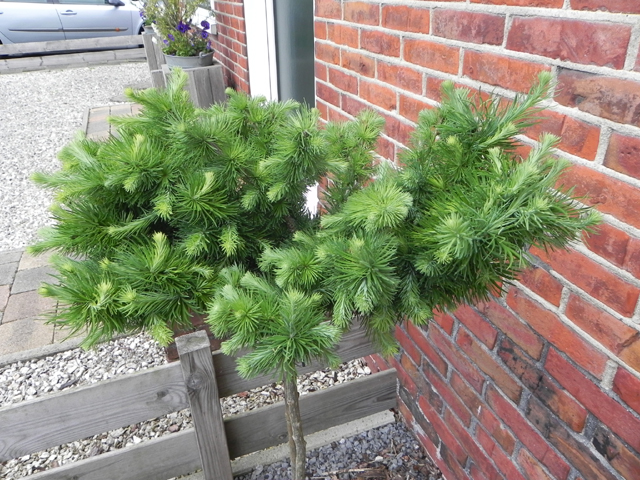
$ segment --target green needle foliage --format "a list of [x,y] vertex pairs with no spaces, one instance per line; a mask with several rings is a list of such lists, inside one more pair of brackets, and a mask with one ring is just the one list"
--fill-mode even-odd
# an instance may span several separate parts
[[222,344],[223,353],[234,355],[244,348],[254,349],[239,359],[239,373],[247,378],[266,373],[274,373],[278,381],[288,378],[297,378],[296,365],[310,363],[315,359],[321,359],[326,364],[336,366],[340,360],[332,351],[340,337],[341,330],[327,321],[326,310],[320,294],[306,295],[299,291],[282,289],[268,277],[258,276],[250,272],[244,272],[235,266],[223,270],[220,275],[229,281],[217,294],[209,313],[209,322],[215,335],[221,337],[230,336],[230,340]]
[[41,233],[41,241],[30,249],[34,254],[53,249],[62,255],[54,260],[58,282],[42,286],[41,293],[57,300],[61,309],[50,317],[54,323],[70,328],[73,333],[86,331],[85,347],[118,334],[148,330],[163,344],[171,341],[171,326],[189,326],[191,312],[203,313],[224,281],[223,269],[234,266],[259,274],[258,260],[264,249],[287,246],[297,231],[314,231],[319,223],[306,209],[304,192],[324,176],[350,172],[348,186],[333,186],[332,191],[351,189],[364,178],[383,122],[366,112],[359,121],[332,127],[333,136],[318,127],[319,112],[293,102],[271,103],[228,90],[228,102],[203,111],[194,108],[183,88],[187,77],[179,71],[166,90],[127,91],[128,98],[143,106],[140,116],[109,119],[117,128],[117,135],[98,142],[80,136],[60,152],[61,170],[51,174],[36,173],[34,180],[55,193],[55,202],[51,209],[55,224]]
[[553,148],[559,139],[545,134],[526,159],[515,154],[518,143],[514,136],[533,124],[541,102],[549,98],[551,76],[543,73],[529,93],[507,104],[496,99],[480,100],[465,89],[455,89],[451,81],[443,84],[443,99],[440,108],[422,111],[410,146],[401,157],[402,167],[395,169],[384,163],[378,170],[375,182],[351,191],[347,198],[330,205],[329,213],[321,218],[321,227],[313,236],[297,234],[291,245],[283,249],[266,251],[262,258],[262,265],[282,288],[322,294],[336,325],[348,330],[354,318],[358,318],[384,353],[393,353],[397,347],[392,333],[396,324],[409,319],[419,324],[429,321],[433,312],[484,299],[500,292],[502,282],[512,280],[531,263],[527,251],[533,245],[543,248],[563,248],[600,222],[596,212],[578,203],[569,190],[554,189],[568,163],[553,156]]

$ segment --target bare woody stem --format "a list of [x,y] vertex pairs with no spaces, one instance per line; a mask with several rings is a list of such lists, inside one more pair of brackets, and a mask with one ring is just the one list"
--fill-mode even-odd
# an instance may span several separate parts
[[285,377],[283,384],[284,388],[285,410],[289,441],[288,440],[292,470],[292,480],[304,480],[306,476],[306,442],[304,439],[299,404],[299,393],[297,389],[297,385],[296,378],[291,378]]

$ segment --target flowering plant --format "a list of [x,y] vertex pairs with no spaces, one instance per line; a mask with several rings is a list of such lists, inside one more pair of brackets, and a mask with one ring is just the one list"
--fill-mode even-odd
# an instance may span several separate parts
[[211,50],[211,44],[209,38],[210,23],[205,20],[198,25],[194,24],[192,19],[196,17],[196,12],[200,6],[202,0],[146,0],[143,10],[146,17],[152,19],[156,31],[164,41],[163,52],[168,55],[185,56],[195,56]]
[[166,37],[163,41],[165,45],[163,51],[166,55],[187,56],[196,56],[200,54],[211,50],[211,44],[209,38],[208,40],[210,24],[205,20],[201,22],[200,27],[193,25],[190,20],[186,21],[180,20],[175,27],[174,31],[167,33]]
[[147,12],[141,9],[140,14],[141,19],[142,17],[143,23],[146,26],[152,25],[154,22],[153,18],[149,17]]

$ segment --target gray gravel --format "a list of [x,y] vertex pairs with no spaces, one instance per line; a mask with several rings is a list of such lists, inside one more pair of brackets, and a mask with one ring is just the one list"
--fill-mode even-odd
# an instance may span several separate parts
[[[311,480],[431,480],[442,479],[441,474],[424,453],[420,445],[401,420],[391,424],[376,428],[351,437],[341,439],[328,445],[307,453],[307,478]],[[275,480],[291,478],[289,459],[266,466],[258,466],[250,473],[240,476],[236,476],[234,480]]]
[[112,104],[124,101],[122,94],[126,86],[144,88],[150,85],[150,77],[146,63],[129,63],[124,64],[0,75],[0,233],[0,251],[24,247],[34,242],[38,229],[48,224],[48,208],[51,202],[50,195],[30,182],[30,175],[36,171],[51,171],[58,168],[57,153],[74,135],[82,126],[83,117],[88,108]]

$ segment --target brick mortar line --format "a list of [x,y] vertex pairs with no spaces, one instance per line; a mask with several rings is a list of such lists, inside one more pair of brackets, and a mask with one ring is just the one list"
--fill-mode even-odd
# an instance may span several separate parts
[[[457,74],[451,74],[405,61],[397,57],[390,57],[376,54],[367,51],[368,56],[376,61],[380,60],[398,67],[410,68],[417,72],[429,75],[440,80],[451,80],[471,88],[493,93],[512,100],[516,95],[521,93],[498,86],[485,83],[475,79]],[[553,100],[541,103],[546,107],[594,125],[606,125],[617,131],[633,136],[640,136],[640,127],[620,123],[582,111],[577,108],[562,105]],[[322,43],[342,50],[347,50],[351,53],[356,53],[361,51],[327,41],[315,40]],[[350,75],[365,78],[371,78],[347,69],[342,70]],[[341,67],[321,59],[315,60],[324,66]],[[552,65],[552,74],[557,81],[557,65]],[[390,84],[386,84],[394,88],[400,88]],[[614,71],[624,73],[621,69]],[[634,79],[622,78],[625,80],[636,80]]]
[[601,165],[604,167],[604,162],[609,146],[611,137],[613,132],[612,128],[608,126],[602,125],[600,129],[600,133],[598,143],[598,148],[594,160],[593,159],[594,164]]
[[[640,280],[636,278],[630,273],[611,263],[590,250],[581,242],[579,243],[573,243],[570,247],[596,263],[634,287],[640,288]],[[617,318],[632,328],[640,330],[640,325],[633,320],[634,316],[627,317],[613,309],[594,297],[588,294],[554,270],[552,269],[548,272],[553,276],[566,282],[566,286],[572,290],[569,286],[576,288],[585,295],[584,299],[606,311],[611,315]],[[634,311],[637,309],[634,306]]]
[[505,16],[505,21],[503,33],[503,38],[502,42],[500,46],[506,50],[507,48],[508,35],[511,29],[513,23],[514,17],[510,12],[507,12]]
[[[338,88],[333,84],[327,81],[322,80],[316,77],[315,81],[327,87],[331,88],[340,94],[351,98],[365,104],[370,108],[385,115],[391,116],[407,126],[415,128],[416,124],[410,120],[400,115],[397,109],[394,111],[388,111],[379,106],[374,104],[359,96]],[[384,83],[377,79],[368,77],[361,77],[369,81],[373,80],[373,83],[379,86],[383,86],[388,88],[388,84]],[[355,118],[342,109],[341,105],[339,110],[350,117]],[[321,98],[319,99],[327,104],[335,107],[334,105]],[[406,146],[398,142],[399,145]],[[340,102],[342,106],[342,98]]]
[[604,389],[608,391],[612,390],[615,375],[619,367],[617,363],[611,360],[608,360],[605,366],[605,370],[603,374],[603,378],[600,385]]
[[[227,36],[225,35],[224,37],[229,39],[230,40],[232,44],[236,44],[242,47],[246,47],[246,45],[236,40],[229,36]],[[223,42],[219,41],[218,42],[220,43],[224,46],[231,49],[235,51],[235,49],[234,48],[224,44]]]
[[[624,368],[633,374],[640,381],[640,372],[636,371],[598,341],[592,337],[569,319],[565,314],[558,311],[558,308],[527,287],[517,281],[515,285],[532,299],[558,318],[563,324],[598,351],[614,362],[619,366]],[[565,354],[561,349],[552,343],[532,326],[516,312],[505,302],[500,302],[500,304],[521,321],[528,326],[539,336],[552,346],[562,353]],[[595,378],[594,383],[599,385],[602,382],[595,375],[585,369],[570,357],[567,357],[574,366],[584,375],[588,378]],[[592,298],[583,291],[574,286],[576,291],[571,292],[579,295],[583,299],[588,300]],[[640,420],[640,414],[634,411],[634,413]],[[620,400],[622,404],[627,405],[624,401]]]
[[[580,157],[556,148],[553,149],[554,154],[562,157],[574,164],[589,168],[605,175],[608,177],[613,178],[640,190],[640,179],[638,179],[609,168],[602,164],[587,160]],[[538,141],[524,135],[516,135],[516,138],[523,143],[533,147],[538,146]],[[640,232],[640,230],[630,225],[628,226]]]
[[[248,73],[248,70],[244,69],[241,65],[235,62],[228,57],[225,57],[229,62],[230,63],[239,67],[243,72]],[[235,70],[233,70],[223,64],[222,65],[235,74]]]
[[[407,39],[429,41],[450,47],[455,47],[482,53],[490,53],[513,59],[525,61],[546,66],[555,66],[567,69],[613,77],[634,81],[640,81],[640,72],[635,72],[630,70],[616,69],[610,67],[585,64],[568,61],[520,51],[507,49],[500,45],[480,44],[442,37],[431,34],[425,34],[410,32],[401,32],[381,27],[367,26],[359,27],[386,33],[395,32],[395,35]],[[362,53],[362,49],[358,49],[344,45],[338,44],[328,39],[316,39],[314,41],[326,44],[355,53]],[[380,55],[364,49],[367,55],[376,57]],[[400,54],[401,59],[403,55],[403,49]],[[412,63],[411,65],[421,66]]]
[[[636,24],[635,14],[614,12],[577,10],[561,8],[533,7],[481,4],[477,3],[441,2],[394,0],[360,0],[364,3],[376,5],[407,6],[432,10],[443,9],[450,10],[467,11],[477,13],[506,14],[504,13],[516,14],[520,16],[530,16],[550,18],[595,20],[599,23],[608,23],[618,20],[614,23]],[[316,17],[314,11],[314,18],[323,19],[328,21],[337,20],[325,17]],[[349,20],[341,20],[347,22]]]
[[637,60],[638,56],[638,52],[640,47],[640,22],[638,22],[633,26],[629,42],[627,49],[627,56],[625,62],[624,69],[629,70],[633,69]]
[[[318,100],[328,107],[327,108],[339,113],[353,120],[357,118],[342,109],[342,107],[338,107],[320,98],[316,100]],[[382,133],[381,137],[393,144],[400,149],[407,149],[407,146],[401,143],[384,133]],[[363,101],[358,97],[354,97],[366,104],[370,108],[378,113],[382,110],[378,107],[365,101]],[[392,163],[393,165],[393,160],[387,159],[376,153],[376,156]],[[342,93],[346,94],[349,92],[344,92]],[[396,155],[400,152],[396,151]],[[327,123],[328,120],[324,122]]]
[[[434,107],[439,105],[438,101],[426,97],[426,83],[427,77],[423,76],[421,88],[424,93],[418,94],[389,83],[387,83],[377,77],[377,63],[376,66],[376,77],[368,77],[338,65],[328,63],[321,60],[315,60],[324,66],[338,71],[346,75],[356,78],[358,82],[362,79],[367,80],[375,80],[382,83],[382,86],[393,90],[397,93],[434,106]],[[337,86],[329,81],[325,81],[321,80],[316,77],[317,80],[326,84],[343,93],[351,93],[337,87]],[[401,117],[405,121],[415,125],[411,120]],[[394,66],[402,66],[399,64],[391,63]]]
[[[557,112],[599,127],[603,130],[610,129],[609,134],[601,132],[598,150],[595,161],[587,160],[559,149],[554,149],[555,153],[573,162],[585,166],[637,188],[640,188],[640,179],[618,172],[603,165],[602,161],[608,147],[608,140],[612,133],[621,133],[630,136],[636,137],[640,136],[640,128],[618,123],[580,111],[575,108],[567,107],[552,100],[543,102],[542,105],[553,111]],[[368,77],[343,67],[319,60],[320,64],[329,67],[356,78],[371,81],[379,86],[383,86],[408,97],[435,106],[439,105],[439,102],[409,91],[405,90],[374,77]],[[451,80],[471,88],[476,88],[479,82],[465,77],[460,78],[446,73],[446,80]],[[334,89],[366,103],[370,103],[360,97],[343,90],[328,81],[315,79]],[[512,99],[516,96],[510,91],[497,87],[492,92]],[[537,140],[518,135],[518,139],[531,146],[537,145]],[[415,125],[412,121],[400,116],[403,121]],[[508,97],[499,92],[512,93]],[[607,140],[606,147],[601,140]],[[394,66],[403,66],[394,62]]]
[[[245,16],[240,17],[232,13],[228,13],[224,12],[214,9],[214,13],[215,12],[217,17],[228,17],[237,19],[243,21],[245,21]],[[225,26],[228,28],[234,28],[224,23],[221,24]],[[227,4],[232,5],[239,5],[237,4],[231,3],[227,3]]]
[[[519,93],[498,86],[487,84],[471,78],[467,77],[450,74],[411,63],[401,61],[394,57],[389,60],[384,56],[386,62],[398,67],[410,68],[417,72],[429,75],[440,80],[450,80],[467,87],[492,93],[511,100]],[[590,124],[600,126],[606,126],[617,132],[631,136],[640,137],[640,127],[620,123],[584,112],[574,107],[568,107],[558,103],[554,100],[550,100],[542,103],[544,107]],[[332,64],[321,59],[316,59],[320,64],[334,68],[338,67],[345,73],[358,77],[369,78],[351,70],[345,69],[339,65]],[[426,99],[432,102],[436,105],[439,103],[430,99]],[[391,88],[400,88],[393,85],[389,84]],[[335,43],[330,45],[337,46]]]

